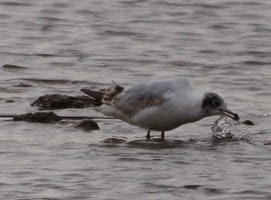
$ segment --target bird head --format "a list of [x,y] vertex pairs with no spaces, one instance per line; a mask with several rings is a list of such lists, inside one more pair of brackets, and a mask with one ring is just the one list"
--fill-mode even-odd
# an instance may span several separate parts
[[222,97],[215,93],[205,93],[203,99],[202,104],[201,106],[203,111],[206,116],[220,115],[224,115],[231,118],[236,121],[237,121],[240,119],[238,115],[239,114],[234,113],[228,109],[226,104]]

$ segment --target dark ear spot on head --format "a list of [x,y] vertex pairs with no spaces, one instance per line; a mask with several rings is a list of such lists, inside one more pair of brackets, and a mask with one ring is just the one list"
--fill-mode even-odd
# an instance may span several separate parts
[[202,104],[202,108],[205,109],[215,108],[220,106],[221,104],[222,106],[223,100],[219,95],[218,95],[214,93],[205,93],[204,98]]

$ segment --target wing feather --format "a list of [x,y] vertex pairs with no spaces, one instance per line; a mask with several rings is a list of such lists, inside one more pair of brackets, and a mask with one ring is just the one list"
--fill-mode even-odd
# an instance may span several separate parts
[[176,95],[183,91],[187,91],[187,89],[192,90],[191,86],[187,80],[179,77],[180,78],[170,79],[159,81],[144,83],[134,85],[120,93],[113,99],[114,103],[112,104],[116,109],[120,111],[125,115],[132,116],[144,109],[150,107],[161,105],[166,102],[170,98],[171,98],[173,94]]

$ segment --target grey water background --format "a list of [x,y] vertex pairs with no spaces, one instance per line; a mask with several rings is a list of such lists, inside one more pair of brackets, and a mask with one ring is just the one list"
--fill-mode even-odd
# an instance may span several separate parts
[[[242,120],[248,119],[255,122],[256,126],[233,125],[228,128],[238,138],[234,141],[213,141],[211,128],[216,117],[208,118],[196,123],[185,125],[167,133],[165,143],[155,139],[145,142],[145,131],[117,120],[99,120],[100,131],[86,132],[68,126],[7,121],[0,120],[0,195],[1,199],[138,199],[271,199],[271,125],[270,121],[271,99],[271,2],[267,0],[244,0],[240,1],[224,0],[217,1],[189,0],[115,0],[111,1],[95,0],[45,0],[0,0],[0,65],[15,64],[26,68],[0,68],[0,114],[18,114],[38,111],[29,105],[38,97],[45,94],[60,94],[79,95],[82,87],[90,87],[97,89],[110,86],[112,79],[123,85],[179,74],[188,78],[195,89],[201,91],[213,91],[222,95],[231,109],[239,114]],[[102,116],[90,108],[58,110],[57,114],[92,116]],[[160,134],[153,131],[152,135],[158,138]],[[11,99],[16,103],[7,103]]]

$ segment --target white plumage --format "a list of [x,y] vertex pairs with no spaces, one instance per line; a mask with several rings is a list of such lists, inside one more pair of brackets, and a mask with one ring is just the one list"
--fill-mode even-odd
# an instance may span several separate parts
[[101,101],[102,105],[96,108],[96,110],[106,115],[115,117],[131,124],[148,130],[147,138],[150,139],[150,130],[161,131],[162,133],[162,139],[164,139],[164,132],[170,130],[174,129],[184,124],[197,121],[205,117],[224,114],[236,120],[239,119],[238,115],[229,111],[223,99],[219,95],[212,93],[199,94],[192,89],[187,79],[180,77],[175,77],[156,81],[146,82],[133,85],[127,88],[124,88],[117,86],[101,93],[101,99],[92,96],[92,91],[82,90],[86,93],[97,100]]

